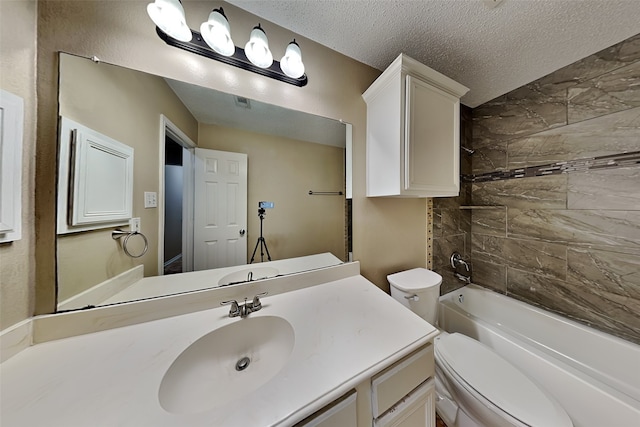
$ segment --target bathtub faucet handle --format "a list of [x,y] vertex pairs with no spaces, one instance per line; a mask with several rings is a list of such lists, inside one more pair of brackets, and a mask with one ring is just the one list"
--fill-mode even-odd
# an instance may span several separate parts
[[461,254],[457,252],[455,252],[451,255],[450,259],[450,263],[452,267],[452,268],[457,269],[458,266],[461,265],[465,267],[466,272],[470,272],[470,267],[468,262],[463,259]]

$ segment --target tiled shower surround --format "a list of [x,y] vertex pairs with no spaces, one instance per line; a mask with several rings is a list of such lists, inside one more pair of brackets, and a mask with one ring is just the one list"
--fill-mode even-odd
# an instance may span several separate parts
[[[473,282],[561,314],[636,343],[640,343],[640,165],[638,154],[640,150],[640,34],[559,70],[472,110],[472,144],[465,135],[465,113],[463,117],[463,145],[477,150],[471,158],[471,171],[461,171],[475,182],[464,182],[461,197],[434,201],[434,268],[445,277],[443,293],[461,286],[444,263],[454,249],[470,258],[473,264]],[[566,169],[543,175],[534,166],[555,164]],[[517,177],[520,169],[527,171],[525,177]],[[461,153],[462,159],[468,162],[468,155]],[[503,179],[486,179],[492,175]]]

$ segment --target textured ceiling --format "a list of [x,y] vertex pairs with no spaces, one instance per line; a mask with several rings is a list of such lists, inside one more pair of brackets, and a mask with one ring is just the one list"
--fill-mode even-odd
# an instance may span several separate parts
[[336,1],[314,0],[227,0],[238,7],[380,70],[384,70],[400,53],[404,53],[463,84],[472,90],[461,100],[466,105],[474,107],[632,36],[640,32],[640,0],[504,0],[493,8],[487,6],[495,0],[348,0]]

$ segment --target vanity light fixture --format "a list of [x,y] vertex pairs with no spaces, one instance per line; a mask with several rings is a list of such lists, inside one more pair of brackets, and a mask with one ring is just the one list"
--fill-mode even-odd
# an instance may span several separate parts
[[189,42],[192,38],[192,33],[186,23],[185,13],[180,0],[155,0],[154,2],[147,5],[147,13],[158,28],[171,37],[182,42]]
[[230,26],[222,7],[214,9],[209,15],[208,20],[201,24],[199,32],[192,30],[187,26],[183,7],[180,0],[156,0],[147,6],[148,14],[156,25],[156,31],[159,37],[169,45],[268,77],[300,87],[305,86],[308,82],[299,45],[293,40],[287,47],[281,62],[275,61],[269,47],[267,36],[260,24],[252,29],[249,40],[243,49],[234,45],[230,33]]
[[301,56],[301,51],[299,46],[294,39],[287,47],[284,55],[280,62],[280,66],[284,73],[290,77],[294,78],[298,78],[304,75],[305,69]]
[[207,21],[201,24],[200,31],[205,42],[216,52],[225,56],[232,56],[235,52],[235,46],[230,35],[230,26],[222,8],[215,9],[211,12]]
[[248,59],[255,65],[261,68],[269,68],[273,63],[273,57],[268,45],[268,40],[266,34],[259,24],[251,30],[250,39],[245,46],[245,53]]

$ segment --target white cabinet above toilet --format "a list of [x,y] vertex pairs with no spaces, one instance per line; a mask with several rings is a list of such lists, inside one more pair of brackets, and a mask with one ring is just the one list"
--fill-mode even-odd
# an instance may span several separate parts
[[363,94],[367,106],[366,167],[367,196],[434,197],[458,196],[459,192],[460,97],[468,91],[466,87],[405,55],[401,54]]

